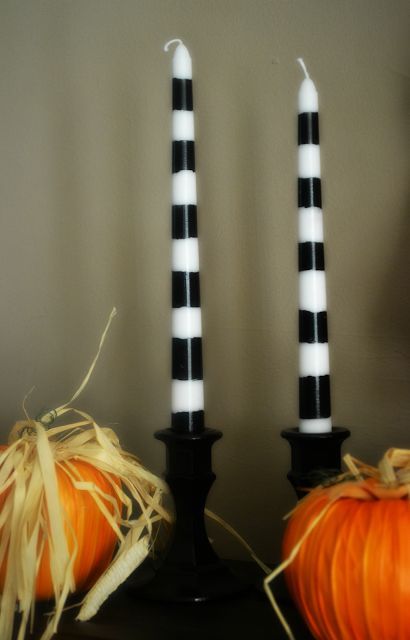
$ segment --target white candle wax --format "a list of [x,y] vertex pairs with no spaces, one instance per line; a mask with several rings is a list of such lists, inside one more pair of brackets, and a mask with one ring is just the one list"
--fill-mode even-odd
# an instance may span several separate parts
[[172,333],[173,337],[182,339],[200,337],[202,336],[202,325],[201,308],[184,307],[179,308],[172,309]]
[[172,276],[172,340],[173,344],[172,357],[172,428],[181,432],[200,432],[204,427],[204,405],[202,359],[202,327],[199,294],[199,263],[197,229],[197,201],[194,144],[194,126],[192,88],[192,63],[188,50],[180,40],[171,40],[165,47],[166,52],[172,43],[176,43],[172,64],[173,90],[172,133]]
[[192,79],[192,60],[188,50],[180,39],[174,39],[165,44],[164,50],[168,51],[170,45],[174,43],[178,43],[175,49],[172,62],[172,75],[174,78],[185,79]]
[[298,97],[299,113],[308,112],[318,112],[318,94],[315,85],[308,75],[302,82],[299,91]]
[[203,411],[204,406],[203,380],[188,380],[173,380],[172,391],[172,409],[174,413],[191,413],[197,411]]
[[303,60],[299,59],[305,75],[300,87],[298,95],[299,129],[298,152],[299,201],[298,220],[299,262],[299,303],[300,315],[299,324],[300,342],[299,347],[300,411],[299,430],[306,433],[317,433],[331,431],[332,425],[330,413],[329,354],[327,332],[327,317],[326,284],[323,255],[323,216],[321,206],[321,178],[320,151],[318,133],[318,94],[315,86],[308,73]]

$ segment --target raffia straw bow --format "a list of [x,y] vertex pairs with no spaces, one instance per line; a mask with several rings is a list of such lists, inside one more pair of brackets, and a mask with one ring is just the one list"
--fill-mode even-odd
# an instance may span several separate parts
[[[90,415],[68,406],[78,397],[89,381],[99,356],[111,322],[117,311],[113,309],[100,341],[98,351],[81,385],[69,402],[35,420],[27,419],[16,423],[10,433],[9,446],[0,453],[0,498],[2,502],[0,514],[0,568],[6,566],[0,609],[0,640],[12,640],[15,607],[22,613],[17,640],[23,640],[29,620],[33,618],[35,602],[34,594],[39,561],[47,539],[50,552],[50,567],[55,603],[55,609],[40,640],[49,640],[56,631],[68,595],[76,589],[73,570],[77,547],[76,539],[71,553],[67,544],[64,513],[59,497],[56,467],[62,463],[75,488],[89,493],[118,537],[119,549],[111,564],[86,597],[78,617],[83,620],[91,617],[112,591],[141,563],[148,553],[152,540],[153,524],[163,519],[169,521],[170,517],[161,504],[161,498],[167,487],[160,479],[143,467],[136,457],[122,449],[114,430],[99,427]],[[69,460],[80,460],[91,464],[103,474],[113,488],[125,513],[120,513],[117,501],[110,495],[103,494],[95,485],[79,480]],[[55,420],[68,413],[78,417],[75,421],[47,429]],[[138,505],[141,513],[137,519],[132,519],[133,503]],[[106,500],[113,505],[114,516],[105,506]],[[114,483],[113,476],[121,482]]]
[[[391,496],[394,491],[394,498],[410,498],[410,449],[389,448],[376,468],[353,457],[349,454],[345,455],[343,459],[348,471],[330,481],[328,485],[328,501],[321,511],[311,523],[285,560],[272,572],[264,580],[264,589],[274,610],[278,617],[289,639],[296,640],[270,588],[271,582],[292,563],[306,540],[318,525],[332,505],[338,500],[348,495],[346,488],[348,483],[351,490],[352,481],[355,485],[354,499],[371,500]],[[285,520],[298,510],[298,506],[312,494],[323,489],[322,484],[312,490],[307,496],[300,500],[298,504],[285,518]],[[375,482],[370,484],[363,481],[371,477]]]

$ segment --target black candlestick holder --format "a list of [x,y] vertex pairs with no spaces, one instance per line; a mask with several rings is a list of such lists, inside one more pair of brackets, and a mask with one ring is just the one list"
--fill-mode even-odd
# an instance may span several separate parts
[[282,431],[280,435],[289,442],[291,449],[291,469],[287,475],[299,499],[306,495],[306,491],[341,473],[341,447],[345,439],[350,436],[350,431],[346,428],[334,426],[331,432],[317,433],[307,433],[301,432],[296,428],[289,428]]
[[232,596],[247,589],[249,585],[232,573],[229,567],[218,557],[207,536],[204,511],[208,493],[216,477],[212,470],[211,451],[213,443],[222,437],[222,432],[206,428],[198,433],[181,433],[172,429],[161,430],[154,436],[166,444],[166,471],[165,478],[170,488],[174,500],[175,516],[172,538],[162,563],[156,571],[152,580],[138,589],[139,594],[147,598],[168,602],[202,602]]

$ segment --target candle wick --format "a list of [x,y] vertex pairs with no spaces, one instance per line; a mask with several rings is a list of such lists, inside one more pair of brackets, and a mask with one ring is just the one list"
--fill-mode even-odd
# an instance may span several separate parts
[[302,68],[307,79],[310,79],[310,77],[307,70],[306,66],[302,58],[298,58],[297,61],[300,65]]
[[168,52],[170,44],[177,43],[181,45],[183,44],[181,39],[176,38],[167,42],[164,46],[164,51],[167,52]]

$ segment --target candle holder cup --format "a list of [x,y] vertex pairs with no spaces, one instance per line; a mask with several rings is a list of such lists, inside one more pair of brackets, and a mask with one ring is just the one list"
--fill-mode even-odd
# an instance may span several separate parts
[[166,471],[165,478],[170,488],[174,501],[176,519],[174,525],[172,537],[164,558],[150,582],[133,588],[142,596],[154,600],[185,603],[202,602],[233,596],[247,590],[251,585],[232,573],[231,569],[219,558],[208,539],[204,518],[204,511],[208,493],[216,477],[212,470],[211,457],[212,444],[223,436],[220,431],[206,428],[198,433],[181,433],[173,429],[168,429],[157,432],[154,436],[166,444]]
[[347,428],[339,427],[333,427],[331,432],[317,433],[308,433],[300,432],[298,428],[289,428],[282,431],[281,436],[289,442],[291,449],[291,468],[287,476],[299,499],[306,495],[306,491],[341,473],[341,447],[345,439],[350,436],[350,432]]

